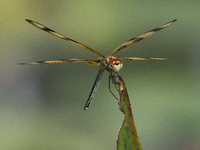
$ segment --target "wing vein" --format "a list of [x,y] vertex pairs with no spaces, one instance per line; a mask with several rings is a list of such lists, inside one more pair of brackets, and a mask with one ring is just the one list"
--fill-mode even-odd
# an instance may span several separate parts
[[82,47],[89,50],[98,55],[101,57],[105,57],[103,55],[92,49],[86,46],[85,45],[78,42],[72,39],[66,37],[47,27],[37,22],[27,19],[25,19],[25,20],[36,27],[40,29],[56,36],[62,39],[69,41]]
[[147,32],[145,32],[145,33],[135,37],[125,42],[116,48],[110,55],[113,56],[118,53],[126,49],[132,45],[144,39],[157,32],[158,31],[159,31],[165,28],[166,27],[167,27],[172,24],[172,23],[176,21],[176,19],[174,20],[169,22],[157,28],[151,30]]

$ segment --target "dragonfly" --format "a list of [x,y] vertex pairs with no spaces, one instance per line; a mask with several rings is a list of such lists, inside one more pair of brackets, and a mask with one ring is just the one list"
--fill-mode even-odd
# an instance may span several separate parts
[[89,47],[74,40],[62,35],[55,31],[37,22],[27,19],[25,19],[27,22],[40,29],[56,36],[62,39],[66,40],[82,47],[98,55],[100,57],[99,58],[95,60],[81,59],[71,58],[73,59],[67,59],[51,60],[34,62],[22,63],[19,64],[26,65],[47,64],[69,63],[84,63],[95,67],[99,66],[99,69],[97,75],[90,93],[88,98],[84,107],[84,110],[87,110],[95,94],[100,83],[100,81],[105,70],[109,72],[109,88],[110,92],[114,95],[111,90],[110,87],[110,82],[114,83],[116,85],[117,81],[116,83],[115,77],[119,77],[118,73],[120,69],[121,69],[123,65],[122,61],[126,61],[149,60],[166,60],[169,58],[149,58],[129,57],[122,57],[124,58],[115,57],[113,56],[122,51],[123,51],[132,45],[142,40],[159,31],[167,27],[176,21],[177,19],[171,21],[161,26],[144,33],[133,38],[125,42],[119,46],[107,56],[105,56],[96,51]]

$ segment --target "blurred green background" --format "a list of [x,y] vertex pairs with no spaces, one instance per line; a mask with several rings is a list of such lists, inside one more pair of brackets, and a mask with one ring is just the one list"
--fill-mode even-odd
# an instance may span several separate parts
[[0,30],[1,34],[0,39],[0,150],[53,150],[57,149],[62,150],[115,150],[117,134],[124,115],[119,111],[117,102],[108,89],[108,73],[105,72],[98,90],[88,111],[84,111],[83,108],[92,87],[98,69],[81,63],[75,64],[31,65],[27,66],[17,65],[17,63],[24,62],[70,58],[97,59],[97,55],[83,48],[44,32],[27,23],[24,19],[32,19],[68,37],[78,41],[92,48],[102,54],[107,55],[118,46],[129,39],[166,23],[174,19],[179,19],[173,24],[115,56],[121,57],[130,56],[139,57],[167,57],[172,59],[168,61],[146,61],[124,62],[124,66],[118,74],[125,80],[132,106],[132,110],[141,144],[143,150],[195,150],[200,149],[200,105],[199,101],[200,93],[200,44],[199,40],[200,34],[200,8],[200,1],[172,0],[165,1],[157,0],[151,1],[145,0],[141,1],[125,0],[103,0],[99,1],[89,0],[77,0],[73,1],[65,0],[56,1],[50,0],[0,0]]

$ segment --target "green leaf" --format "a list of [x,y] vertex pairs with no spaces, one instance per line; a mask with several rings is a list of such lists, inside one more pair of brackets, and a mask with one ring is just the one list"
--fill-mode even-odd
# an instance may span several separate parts
[[125,115],[121,126],[118,134],[117,145],[117,150],[141,150],[141,147],[139,139],[137,133],[133,117],[132,113],[129,99],[125,84],[121,77],[119,77],[119,84],[120,82],[119,89],[120,94],[119,99],[119,108],[121,112]]

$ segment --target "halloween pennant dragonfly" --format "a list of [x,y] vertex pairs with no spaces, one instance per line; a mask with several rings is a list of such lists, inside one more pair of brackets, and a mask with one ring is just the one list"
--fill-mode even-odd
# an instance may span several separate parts
[[[130,57],[126,57],[122,58],[114,57],[114,55],[126,49],[130,46],[136,43],[161,30],[167,27],[176,21],[176,19],[165,24],[157,28],[151,30],[143,34],[137,36],[125,42],[119,46],[112,52],[107,56],[105,56],[90,48],[74,40],[64,36],[45,26],[37,22],[27,19],[26,20],[26,21],[38,28],[49,33],[54,35],[58,37],[71,42],[91,51],[101,57],[95,60],[81,59],[61,59],[59,60],[41,61],[36,62],[20,63],[24,65],[46,64],[67,63],[76,63],[80,62],[93,66],[100,66],[94,83],[88,99],[85,105],[84,110],[87,110],[96,92],[103,74],[106,69],[110,74],[109,79],[109,80],[112,79],[112,82],[116,85],[115,77],[118,76],[117,72],[121,69],[123,65],[122,61],[126,61],[147,60],[166,60],[169,58],[146,58]],[[109,84],[109,88],[110,92],[114,95],[111,91],[110,88],[110,82]]]

